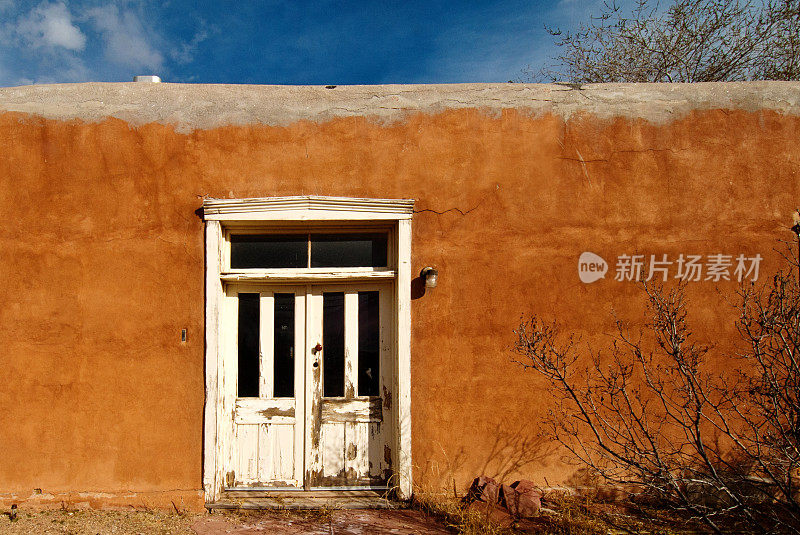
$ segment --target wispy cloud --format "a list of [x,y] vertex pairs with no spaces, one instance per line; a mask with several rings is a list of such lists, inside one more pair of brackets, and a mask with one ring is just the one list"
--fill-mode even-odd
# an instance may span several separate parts
[[214,33],[218,33],[215,27],[209,27],[204,21],[200,21],[200,29],[196,31],[194,35],[190,41],[182,43],[172,49],[169,53],[170,58],[181,64],[186,64],[191,62],[194,58],[200,44],[209,38]]
[[49,46],[54,47],[62,47],[68,50],[82,50],[86,43],[86,37],[78,26],[74,24],[72,16],[64,3],[43,3],[18,21],[15,28],[17,36],[30,46],[35,47]]
[[153,46],[153,41],[157,39],[156,34],[146,31],[142,22],[133,10],[121,10],[115,5],[108,5],[98,8],[90,9],[87,14],[90,20],[101,35],[104,42],[104,52],[106,59],[117,64],[133,68],[147,68],[155,70],[161,69],[164,59],[163,55]]

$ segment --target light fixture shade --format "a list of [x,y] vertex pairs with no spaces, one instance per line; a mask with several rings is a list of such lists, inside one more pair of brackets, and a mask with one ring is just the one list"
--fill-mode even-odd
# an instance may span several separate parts
[[426,279],[425,284],[426,282],[426,287],[431,288],[433,288],[437,286],[438,279],[438,274],[436,272],[429,274],[429,275]]
[[432,288],[436,287],[438,280],[438,271],[432,267],[425,267],[420,271],[420,276],[424,281],[426,288]]

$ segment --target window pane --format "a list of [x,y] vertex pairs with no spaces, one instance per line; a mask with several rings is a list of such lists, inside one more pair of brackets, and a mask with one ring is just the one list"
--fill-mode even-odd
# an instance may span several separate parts
[[235,269],[252,268],[307,268],[308,256],[308,247],[307,234],[295,234],[293,235],[231,235],[231,268]]
[[274,320],[274,397],[294,397],[294,363],[295,321],[295,294],[274,294]]
[[368,292],[359,292],[358,327],[358,396],[380,396],[380,372],[379,307],[379,291],[370,291]]
[[311,267],[387,267],[387,234],[311,234]]
[[238,320],[238,397],[259,397],[259,349],[260,295],[256,293],[239,293],[238,298],[239,303]]
[[323,359],[323,397],[344,397],[344,293],[340,292],[323,294],[323,347],[322,351]]

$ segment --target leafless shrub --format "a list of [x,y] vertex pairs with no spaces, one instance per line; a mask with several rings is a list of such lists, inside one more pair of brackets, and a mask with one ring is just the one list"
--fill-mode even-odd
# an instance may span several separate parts
[[[800,462],[800,295],[796,279],[788,272],[778,273],[767,285],[742,287],[738,296],[738,330],[745,348],[737,355],[718,355],[715,348],[695,343],[687,319],[687,303],[683,284],[669,289],[642,283],[650,318],[647,331],[634,337],[627,325],[617,319],[615,336],[606,352],[585,351],[575,336],[562,336],[557,325],[533,316],[515,331],[517,362],[548,380],[558,404],[548,419],[552,435],[582,463],[612,485],[629,490],[633,502],[668,508],[682,514],[675,517],[700,522],[715,532],[800,532],[799,476]],[[709,372],[709,361],[724,364],[722,372]]]

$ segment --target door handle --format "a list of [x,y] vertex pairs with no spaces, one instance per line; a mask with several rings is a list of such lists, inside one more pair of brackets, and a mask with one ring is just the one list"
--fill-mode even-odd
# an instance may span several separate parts
[[[317,343],[311,350],[312,354],[316,356],[322,349],[322,347],[321,343]],[[312,365],[316,369],[319,365],[319,360],[320,359],[316,358]]]

